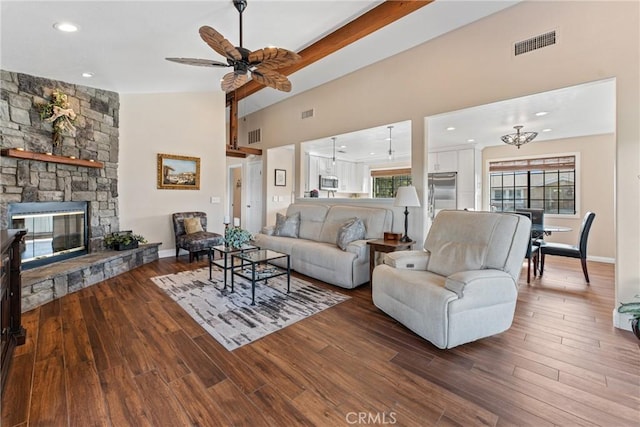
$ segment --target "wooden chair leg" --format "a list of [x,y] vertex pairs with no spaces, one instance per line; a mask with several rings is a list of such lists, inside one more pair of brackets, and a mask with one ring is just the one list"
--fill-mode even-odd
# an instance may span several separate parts
[[531,283],[530,282],[531,264],[531,257],[530,255],[527,259],[527,284]]
[[590,282],[587,269],[587,263],[586,258],[581,258],[581,262],[582,268],[585,278],[586,281],[589,286]]
[[178,258],[179,254],[179,252],[180,248],[176,247],[176,258]]
[[544,269],[545,258],[545,254],[543,253],[541,253],[540,264],[540,276],[542,277]]
[[193,252],[189,251],[189,262],[192,263],[193,261]]

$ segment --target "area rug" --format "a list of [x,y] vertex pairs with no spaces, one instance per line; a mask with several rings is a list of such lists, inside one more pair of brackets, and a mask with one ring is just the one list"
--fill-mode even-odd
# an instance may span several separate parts
[[256,285],[255,305],[251,306],[251,281],[235,276],[234,292],[230,293],[230,276],[227,289],[223,290],[225,277],[219,268],[213,268],[212,280],[209,280],[209,269],[205,268],[162,276],[152,277],[152,281],[174,300],[212,336],[228,350],[233,350],[346,300],[351,297],[332,291],[323,289],[308,282],[291,276],[290,293],[286,292],[287,285],[286,276],[269,279],[267,284],[260,282]]

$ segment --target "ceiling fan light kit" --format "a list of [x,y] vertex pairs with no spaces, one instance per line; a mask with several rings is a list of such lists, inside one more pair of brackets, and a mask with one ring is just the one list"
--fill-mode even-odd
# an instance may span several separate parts
[[221,81],[221,87],[227,93],[240,87],[249,81],[248,73],[251,73],[251,78],[266,86],[285,92],[291,91],[292,86],[287,77],[276,70],[293,64],[301,59],[300,55],[287,49],[275,47],[268,47],[254,51],[249,50],[243,47],[243,35],[242,14],[247,6],[247,0],[233,0],[233,4],[239,13],[240,46],[235,46],[214,29],[208,26],[202,26],[199,30],[201,38],[215,51],[226,58],[226,62],[194,58],[165,58],[170,61],[188,65],[211,67],[233,67],[233,71],[225,75]]
[[521,125],[517,125],[513,128],[517,130],[515,134],[508,134],[501,137],[502,141],[507,144],[516,146],[519,149],[521,145],[523,145],[530,142],[537,136],[537,132],[519,132],[524,127]]

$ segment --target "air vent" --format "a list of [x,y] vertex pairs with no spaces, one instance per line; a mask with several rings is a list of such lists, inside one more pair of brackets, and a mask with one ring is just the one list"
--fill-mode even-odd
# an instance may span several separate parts
[[260,142],[261,142],[261,129],[259,128],[248,132],[248,144],[254,144]]
[[301,114],[301,118],[304,119],[310,118],[314,116],[314,109],[308,109],[310,110],[303,111]]
[[515,43],[514,48],[514,55],[517,56],[535,50],[552,45],[556,44],[556,31],[551,31],[544,34],[536,36],[526,40]]

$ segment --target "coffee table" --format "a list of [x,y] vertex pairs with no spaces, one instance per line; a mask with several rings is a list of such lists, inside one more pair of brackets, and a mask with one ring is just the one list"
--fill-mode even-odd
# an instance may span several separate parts
[[[255,305],[255,287],[257,282],[264,281],[266,285],[269,279],[285,275],[287,276],[287,294],[290,290],[290,255],[270,250],[254,250],[231,255],[232,265],[238,259],[240,268],[236,267],[231,269],[231,292],[234,292],[234,277],[238,276],[251,281],[252,291],[252,301],[251,305]],[[282,267],[275,265],[273,261],[286,258],[286,269]]]
[[[231,262],[230,255],[237,253],[243,253],[249,251],[261,249],[257,246],[245,244],[238,248],[230,246],[221,245],[210,247],[208,251],[209,263],[209,280],[212,280],[212,268],[214,265],[222,269],[224,277],[224,290],[227,286],[227,271],[231,270],[235,267],[241,267],[243,264],[235,265]],[[215,260],[214,256],[216,252],[222,255],[222,260]]]

